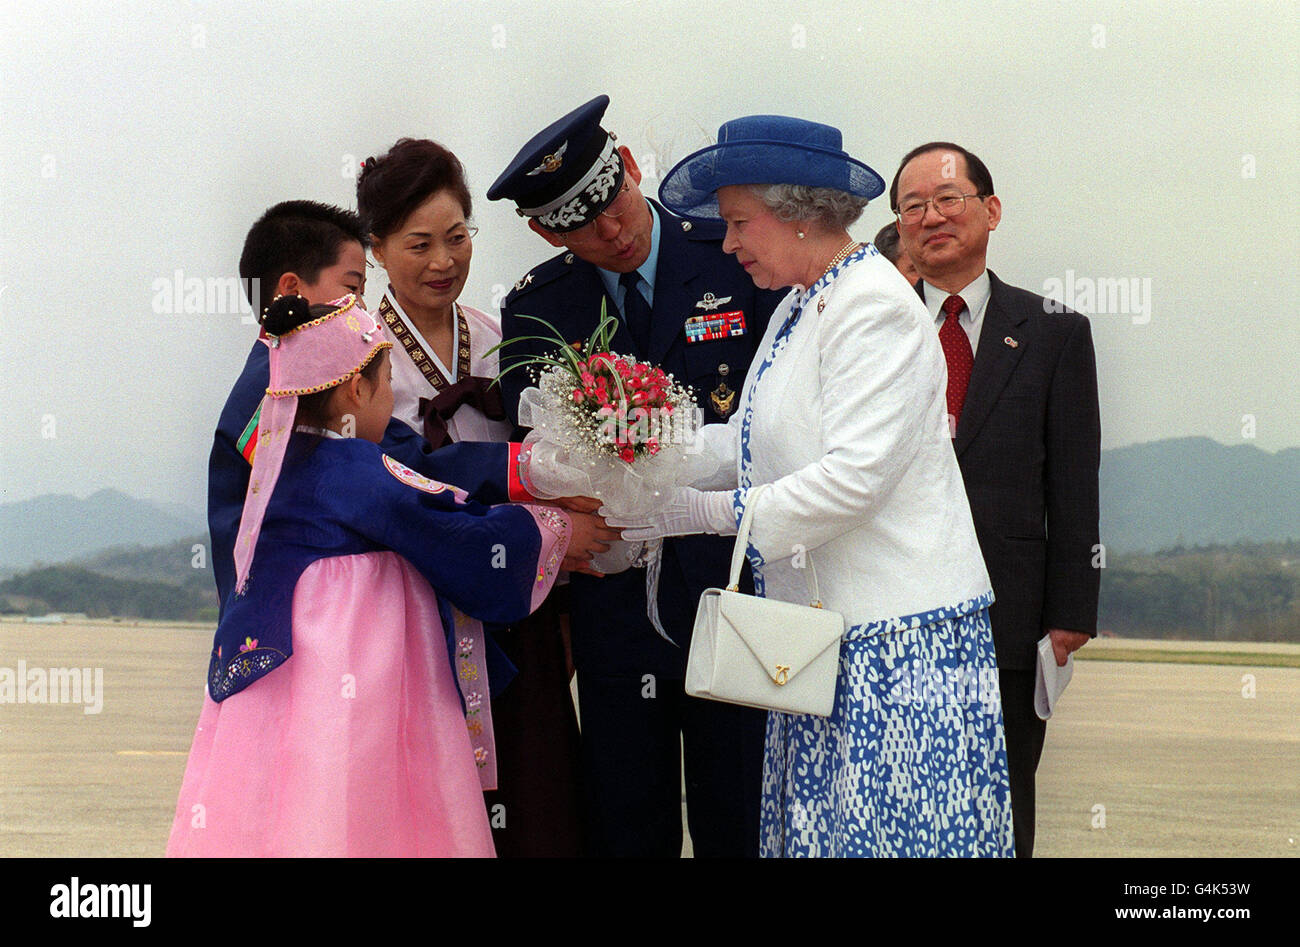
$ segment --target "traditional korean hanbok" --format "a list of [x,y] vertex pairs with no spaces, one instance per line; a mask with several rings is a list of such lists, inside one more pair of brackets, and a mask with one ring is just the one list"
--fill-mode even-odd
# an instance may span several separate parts
[[494,852],[482,791],[493,756],[491,733],[481,722],[493,684],[502,685],[514,670],[475,620],[515,621],[539,606],[559,573],[571,526],[566,514],[546,507],[475,504],[460,488],[428,479],[383,453],[376,443],[296,427],[297,396],[328,388],[358,372],[389,344],[354,298],[347,297],[332,312],[270,339],[270,386],[261,413],[258,448],[235,550],[236,583],[217,628],[203,707],[179,797],[167,853],[173,856],[491,856]]
[[519,619],[541,603],[557,575],[567,542],[568,518],[550,508],[513,505],[486,507],[467,501],[457,489],[422,478],[365,441],[296,435],[283,474],[266,513],[247,591],[229,603],[211,656],[208,689],[183,783],[167,852],[169,856],[492,856],[494,852],[480,776],[494,749],[475,724],[490,695],[489,672],[506,681],[512,668],[494,652],[478,621],[470,631],[465,616],[501,622]]
[[988,607],[993,600],[946,422],[946,365],[931,319],[897,271],[869,245],[857,250],[806,290],[796,287],[774,313],[737,413],[728,425],[703,428],[704,447],[722,462],[718,474],[695,485],[708,490],[738,485],[733,498],[738,522],[750,485],[772,484],[754,511],[749,552],[758,594],[808,605],[803,563],[814,561],[824,606],[846,616],[836,695],[831,717],[769,713],[760,842],[765,856],[1008,856],[1014,851],[1005,744]]
[[408,424],[415,432],[426,435],[426,421],[432,408],[434,431],[446,432],[443,443],[430,442],[435,449],[447,442],[484,441],[507,441],[512,431],[501,403],[500,388],[487,385],[498,373],[498,356],[487,354],[502,338],[499,320],[479,310],[455,303],[454,364],[445,365],[411,318],[402,310],[391,287],[381,301],[378,314],[392,343],[394,417]]
[[[581,854],[581,824],[578,779],[579,733],[570,690],[559,614],[568,608],[558,600],[568,589],[564,587],[526,618],[507,627],[489,630],[520,671],[504,694],[483,707],[480,717],[495,737],[496,752],[488,767],[492,779],[486,783],[488,810],[503,817],[492,819],[498,854],[508,857],[574,857]],[[499,319],[467,305],[454,304],[454,362],[445,364],[401,306],[391,285],[382,299],[377,314],[392,342],[394,416],[425,437],[435,451],[474,442],[507,441],[513,429],[504,412],[500,386],[491,384],[499,372],[499,356],[491,351],[503,339]],[[467,628],[482,629],[476,620],[468,619]]]

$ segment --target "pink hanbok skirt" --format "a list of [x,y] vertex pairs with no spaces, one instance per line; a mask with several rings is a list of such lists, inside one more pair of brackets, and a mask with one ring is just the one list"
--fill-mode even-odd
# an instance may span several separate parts
[[391,551],[318,560],[304,572],[295,589],[293,603],[293,654],[284,664],[219,704],[206,696],[189,758],[167,849],[167,856],[326,857],[495,856],[475,756],[448,656],[433,588],[407,561]]

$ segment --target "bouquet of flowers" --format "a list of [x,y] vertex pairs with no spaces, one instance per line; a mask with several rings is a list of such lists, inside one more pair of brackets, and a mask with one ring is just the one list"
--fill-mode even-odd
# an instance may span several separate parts
[[[540,498],[584,496],[600,499],[607,513],[628,517],[652,510],[673,487],[687,483],[694,474],[688,461],[702,417],[689,391],[660,368],[611,351],[609,345],[619,324],[602,303],[600,322],[588,340],[570,344],[544,319],[520,316],[543,325],[550,333],[523,338],[556,343],[552,354],[516,358],[497,378],[521,366],[533,369],[536,386],[523,390],[518,405],[519,424],[532,428],[521,454],[522,475],[531,492]],[[643,552],[641,544],[621,542],[594,560],[597,570],[608,573],[626,570]],[[643,551],[652,556],[658,547]]]

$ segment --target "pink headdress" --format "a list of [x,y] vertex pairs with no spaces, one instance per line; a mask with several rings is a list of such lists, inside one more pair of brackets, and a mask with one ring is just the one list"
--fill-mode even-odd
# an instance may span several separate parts
[[[307,319],[310,304],[299,296],[279,300],[280,307],[289,306],[285,314],[304,317],[302,324],[280,335],[269,334],[261,341],[269,347],[269,385],[261,406],[257,445],[235,550],[236,595],[244,591],[265,512],[277,481],[294,424],[299,396],[316,393],[340,385],[362,370],[379,352],[392,347],[376,320],[360,304],[356,296],[350,294],[331,302],[332,312],[314,319]],[[298,306],[308,311],[296,313]]]

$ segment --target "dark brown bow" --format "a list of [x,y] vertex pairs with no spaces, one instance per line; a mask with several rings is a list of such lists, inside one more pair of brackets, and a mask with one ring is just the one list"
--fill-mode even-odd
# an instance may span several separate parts
[[490,420],[506,420],[500,386],[492,384],[491,379],[476,376],[468,376],[446,387],[433,398],[420,398],[419,403],[419,412],[424,422],[424,435],[433,450],[452,442],[446,424],[461,406],[471,404]]

